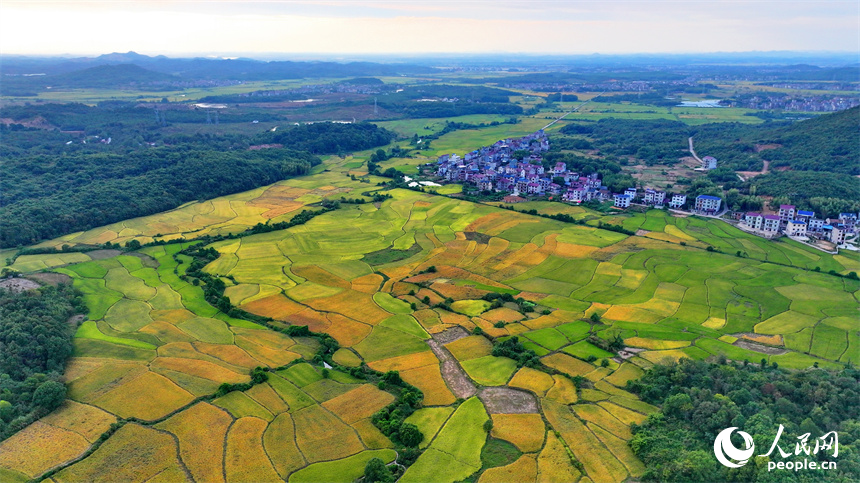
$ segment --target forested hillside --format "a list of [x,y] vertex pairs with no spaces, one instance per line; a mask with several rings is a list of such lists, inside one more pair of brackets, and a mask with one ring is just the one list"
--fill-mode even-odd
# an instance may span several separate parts
[[[628,388],[647,402],[661,407],[661,413],[649,417],[643,424],[633,428],[634,437],[629,444],[647,467],[642,479],[648,481],[849,481],[860,472],[860,372],[850,367],[838,373],[819,370],[788,372],[754,363],[737,366],[682,359],[680,363],[667,366],[654,365],[641,379],[629,382]],[[810,433],[808,446],[813,450],[816,439],[831,431],[838,431],[838,457],[834,457],[832,448],[806,457],[811,460],[839,462],[836,470],[805,472],[802,476],[787,470],[767,472],[767,459],[755,458],[742,468],[728,470],[713,458],[713,442],[719,432],[729,427],[737,427],[753,436],[756,454],[765,454],[773,443],[780,425],[785,427],[779,445],[793,456],[787,460],[794,461],[796,437]],[[781,461],[781,457],[775,453],[768,460]]]
[[[102,225],[171,209],[189,201],[211,198],[248,190],[294,176],[306,174],[320,161],[314,154],[341,154],[388,144],[395,137],[393,133],[371,124],[318,123],[250,134],[224,132],[220,134],[183,133],[172,128],[172,122],[190,116],[201,116],[193,111],[170,111],[171,122],[157,122],[152,109],[125,103],[108,103],[95,107],[78,104],[5,107],[3,115],[14,123],[0,126],[3,142],[0,152],[4,159],[0,169],[0,216],[3,220],[0,247],[14,247]],[[285,146],[249,151],[250,146],[268,143]]]
[[85,154],[59,157],[25,156],[8,160],[0,169],[3,192],[0,216],[3,220],[0,246],[9,247],[34,243],[44,239],[174,208],[188,201],[210,198],[247,190],[308,172],[319,160],[308,153],[281,149],[235,152],[224,152],[202,149],[165,147],[124,154]]
[[86,309],[79,292],[67,284],[56,287],[46,287],[17,294],[0,288],[0,383],[0,440],[4,439],[58,407],[66,397],[66,389],[59,379],[63,373],[66,360],[72,353],[72,335],[77,327],[67,323],[68,319],[76,313],[85,313]]

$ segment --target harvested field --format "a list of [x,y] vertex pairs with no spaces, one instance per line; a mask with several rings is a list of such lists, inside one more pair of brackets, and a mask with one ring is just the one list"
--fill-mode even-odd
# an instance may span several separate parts
[[306,465],[306,461],[298,449],[295,442],[295,429],[291,414],[284,413],[277,416],[267,427],[263,435],[263,445],[270,459],[281,478],[287,478],[290,474]]
[[193,395],[182,389],[165,377],[152,372],[145,372],[139,376],[124,383],[92,401],[93,404],[122,417],[135,417],[145,420],[157,419],[189,403],[194,399]]
[[348,424],[352,424],[359,420],[367,418],[371,416],[380,409],[386,406],[394,400],[394,396],[387,392],[382,391],[375,386],[368,384],[364,384],[341,395],[322,403],[323,406]]
[[446,405],[452,404],[456,399],[442,377],[440,365],[431,364],[423,367],[402,371],[400,374],[403,380],[410,384],[414,385],[424,393],[424,397],[423,404],[427,406]]
[[314,405],[293,413],[296,429],[296,441],[299,448],[309,462],[324,461],[346,457],[359,452],[364,448],[353,428],[345,424],[330,412],[318,405]]
[[543,397],[550,388],[554,385],[554,381],[552,377],[544,372],[533,369],[527,367],[523,367],[517,372],[508,384],[512,387],[524,389],[528,391],[533,392],[539,397]]
[[479,335],[475,335],[458,339],[445,345],[445,347],[455,358],[461,362],[481,357],[490,356],[492,349],[492,343],[485,337]]
[[476,389],[460,365],[450,354],[445,348],[438,344],[435,340],[430,340],[428,344],[435,355],[441,363],[441,371],[443,379],[452,392],[459,398],[466,398],[475,395]]
[[521,451],[526,453],[533,452],[540,450],[543,445],[546,428],[542,418],[539,414],[492,414],[493,426],[491,433],[493,437],[508,441],[515,445]]
[[89,457],[57,473],[53,478],[58,482],[102,481],[107,474],[112,481],[146,481],[167,469],[179,466],[177,446],[173,438],[167,434],[132,423],[122,427]]
[[224,473],[228,482],[242,482],[249,481],[260,482],[275,481],[279,480],[278,474],[273,467],[263,447],[263,435],[267,425],[266,421],[252,417],[244,417],[234,422],[230,429],[226,439],[226,447],[224,455]]
[[0,468],[8,468],[25,474],[29,477],[33,478],[52,468],[68,461],[80,455],[91,445],[84,437],[73,431],[53,426],[37,421],[0,443]]
[[224,440],[229,427],[233,421],[228,413],[205,402],[201,402],[157,425],[156,427],[173,433],[179,440],[179,451],[183,461],[194,478],[198,481],[224,482],[222,470],[223,466]]

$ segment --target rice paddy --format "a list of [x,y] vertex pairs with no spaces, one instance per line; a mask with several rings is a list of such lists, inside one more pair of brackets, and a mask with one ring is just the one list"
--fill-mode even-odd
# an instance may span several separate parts
[[[401,481],[458,481],[476,474],[480,481],[622,481],[641,477],[643,469],[626,445],[630,426],[656,410],[622,389],[651,364],[687,357],[777,362],[784,368],[835,367],[858,361],[857,282],[826,273],[846,273],[859,267],[856,254],[828,255],[794,243],[763,242],[718,221],[668,216],[661,212],[614,216],[617,223],[650,231],[649,236],[629,236],[595,227],[605,215],[555,203],[534,203],[534,209],[547,213],[569,212],[595,226],[573,225],[446,197],[395,189],[384,203],[343,206],[297,227],[213,243],[221,256],[204,269],[227,282],[225,296],[242,310],[331,335],[341,345],[332,361],[343,366],[393,370],[424,392],[424,407],[407,419],[424,432],[423,452]],[[186,243],[143,248],[144,259],[127,255],[93,261],[86,253],[19,256],[13,267],[28,272],[52,268],[71,277],[89,307],[89,319],[79,327],[67,375],[71,400],[61,410],[0,445],[0,479],[34,478],[87,450],[116,416],[150,421],[168,417],[151,428],[128,423],[88,457],[54,475],[57,482],[88,480],[107,473],[142,481],[159,475],[183,477],[182,466],[198,481],[243,480],[318,481],[333,473],[354,480],[372,455],[392,461],[391,442],[369,421],[374,412],[393,401],[393,394],[332,369],[325,379],[312,340],[289,337],[220,312],[204,300],[202,288],[183,278],[190,259],[177,253]],[[368,187],[343,175],[349,161],[334,157],[325,161],[328,171],[69,236],[46,245],[138,241],[236,232],[268,219],[279,220],[327,196],[358,195]],[[478,332],[443,345],[473,383],[484,387],[505,386],[539,399],[536,414],[493,414],[492,438],[510,441],[525,455],[502,466],[482,470],[481,449],[488,438],[482,424],[491,417],[477,397],[460,403],[443,377],[443,366],[428,345],[430,337],[454,327]],[[552,376],[492,355],[492,338],[515,336],[559,374]],[[296,360],[303,361],[270,375],[268,383],[190,406],[195,397],[213,394],[220,384],[246,382],[253,367],[279,368]],[[592,336],[643,350],[624,362]],[[491,291],[538,304],[534,313],[522,302],[494,306],[483,297]],[[774,355],[749,349],[744,340],[768,344],[788,352]],[[406,258],[386,260],[378,257],[385,250],[409,251]],[[577,391],[569,377],[586,377],[592,388]],[[56,451],[45,446],[43,433],[64,442]],[[458,138],[447,134],[434,148],[443,149]],[[145,462],[136,456],[144,450],[153,456]]]

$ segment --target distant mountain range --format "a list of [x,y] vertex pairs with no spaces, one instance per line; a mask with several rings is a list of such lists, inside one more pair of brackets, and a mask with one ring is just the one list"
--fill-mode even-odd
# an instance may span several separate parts
[[347,63],[325,62],[262,61],[250,59],[170,58],[163,56],[152,57],[131,52],[106,54],[96,57],[66,58],[56,57],[47,58],[15,56],[1,56],[4,91],[51,86],[74,87],[97,87],[165,84],[198,81],[243,81],[289,79],[312,77],[393,76],[438,72],[436,68],[411,64],[387,64],[368,62],[351,62]]

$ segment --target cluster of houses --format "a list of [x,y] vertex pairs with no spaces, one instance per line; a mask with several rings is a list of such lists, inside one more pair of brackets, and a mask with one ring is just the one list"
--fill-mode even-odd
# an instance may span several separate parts
[[[475,185],[479,190],[511,193],[515,196],[524,195],[561,195],[565,201],[581,202],[596,199],[605,200],[610,198],[611,194],[601,183],[597,173],[584,176],[568,170],[565,164],[560,162],[550,169],[545,169],[542,163],[542,153],[549,149],[549,141],[543,129],[521,138],[500,140],[492,145],[483,147],[466,154],[462,158],[455,154],[440,156],[436,163],[436,174],[450,182],[460,182]],[[528,153],[520,161],[513,156],[518,151]],[[554,178],[563,178],[563,185],[554,182]]]
[[[628,208],[635,200],[649,206],[662,207],[667,203],[672,208],[680,208],[686,204],[686,195],[676,194],[669,196],[663,191],[647,189],[640,194],[636,188],[628,188],[624,193],[614,194],[603,184],[597,172],[585,175],[569,170],[565,164],[560,162],[547,170],[543,165],[542,154],[549,149],[549,140],[543,130],[517,139],[505,139],[465,154],[462,158],[455,154],[440,156],[436,163],[436,174],[450,182],[471,184],[483,191],[513,193],[505,200],[509,202],[524,201],[519,195],[547,196],[560,196],[563,202],[580,203],[594,200],[600,202],[612,200],[617,208]],[[715,207],[700,207],[703,213],[719,211],[719,198]],[[516,151],[524,151],[528,154],[520,160],[513,157]]]
[[766,215],[751,212],[745,214],[742,221],[747,227],[764,232],[767,235],[775,235],[781,233],[795,237],[803,237],[814,236],[831,242],[837,245],[843,244],[847,236],[856,233],[858,213],[841,213],[837,219],[821,219],[815,218],[815,213],[811,211],[799,210],[793,205],[780,205],[778,214]]

